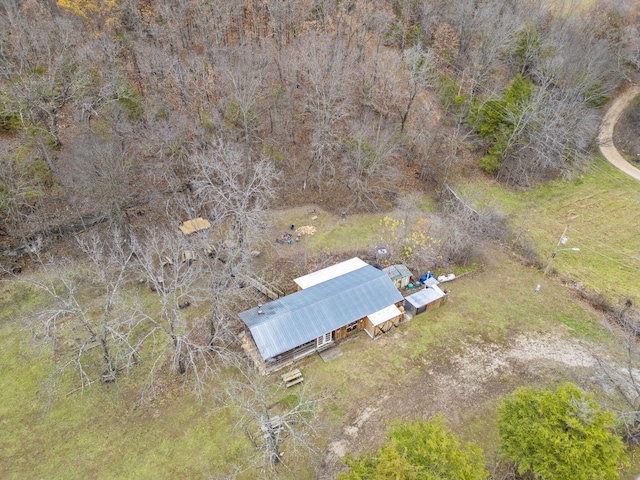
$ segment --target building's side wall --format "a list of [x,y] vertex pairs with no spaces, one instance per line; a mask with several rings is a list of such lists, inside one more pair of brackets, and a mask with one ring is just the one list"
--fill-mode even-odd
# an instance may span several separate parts
[[445,303],[448,296],[446,294],[445,296],[438,299],[434,301],[427,305],[427,307],[426,311],[430,311],[431,310],[439,307]]
[[315,352],[316,350],[316,339],[311,341],[281,354],[276,357],[263,362],[266,370],[269,373],[280,369],[302,358]]
[[405,315],[408,320],[412,319],[415,315],[415,308],[409,301],[405,301],[404,304]]
[[445,303],[447,299],[448,295],[444,296],[425,305],[422,305],[418,307],[414,307],[410,302],[406,301],[404,303],[407,319],[411,319],[416,316],[432,310],[439,307]]
[[364,323],[364,329],[371,338],[375,338],[375,334],[374,327],[371,321],[366,317]]
[[334,330],[333,335],[334,340],[339,340],[348,336],[356,332],[365,328],[365,317],[358,320],[342,327],[338,329]]

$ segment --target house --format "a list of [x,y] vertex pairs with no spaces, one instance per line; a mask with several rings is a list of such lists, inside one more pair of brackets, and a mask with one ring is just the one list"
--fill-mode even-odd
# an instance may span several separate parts
[[303,357],[328,347],[334,342],[363,329],[373,338],[385,333],[403,319],[402,296],[386,273],[358,259],[350,260],[295,280],[302,290],[243,312],[238,315],[247,327],[249,337],[256,346],[266,371],[271,372]]
[[412,275],[411,271],[403,264],[398,264],[387,267],[383,270],[390,278],[394,283],[398,289],[404,288],[410,283]]
[[410,319],[415,316],[438,307],[446,302],[447,294],[440,289],[436,284],[431,286],[428,286],[404,298],[404,307],[406,318]]

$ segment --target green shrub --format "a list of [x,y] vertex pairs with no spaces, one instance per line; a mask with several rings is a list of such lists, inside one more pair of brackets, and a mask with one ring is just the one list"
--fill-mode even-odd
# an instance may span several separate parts
[[143,102],[135,88],[128,82],[126,80],[120,79],[116,85],[116,101],[123,109],[130,120],[141,120],[143,113]]
[[502,451],[505,457],[516,464],[520,475],[532,474],[541,480],[562,479],[587,480],[596,479],[618,479],[618,468],[628,460],[622,439],[612,433],[616,418],[609,412],[603,411],[590,395],[586,394],[572,384],[564,384],[553,391],[536,389],[529,387],[521,388],[505,399],[499,409],[499,421],[498,425]]
[[199,114],[201,127],[206,131],[210,132],[214,130],[215,125],[213,121],[212,115],[208,112],[203,110],[200,110]]
[[404,34],[404,30],[400,24],[394,23],[382,36],[382,43],[386,46],[401,46],[402,40]]
[[596,108],[600,108],[607,104],[610,101],[611,97],[607,95],[604,89],[601,85],[593,85],[588,88],[586,94],[587,100],[587,104],[591,107]]
[[0,92],[0,128],[4,130],[14,130],[20,128],[20,113],[14,108],[9,96],[6,92]]
[[262,155],[269,157],[274,159],[276,165],[281,165],[283,161],[284,158],[282,153],[274,148],[266,144],[262,146],[261,151]]
[[392,425],[391,431],[388,435],[389,441],[378,449],[374,456],[367,455],[357,458],[348,453],[345,462],[349,467],[349,472],[338,475],[339,480],[383,479],[412,479],[437,480],[441,479],[460,480],[482,480],[489,477],[483,461],[481,448],[471,443],[462,446],[457,438],[444,424],[444,419],[439,415],[426,422],[417,419],[413,423],[396,421]]
[[534,25],[529,25],[526,29],[521,31],[516,34],[516,41],[514,51],[514,55],[520,69],[525,69],[531,67],[532,59],[536,58],[542,51],[542,44],[540,34],[537,30]]
[[36,160],[31,168],[31,173],[34,179],[40,184],[50,187],[54,185],[55,181],[55,177],[53,172],[44,160],[40,158]]
[[460,108],[467,104],[468,100],[462,91],[459,84],[455,82],[455,81],[451,75],[444,75],[440,80],[436,92],[439,100],[445,109],[454,110],[454,112],[458,112]]

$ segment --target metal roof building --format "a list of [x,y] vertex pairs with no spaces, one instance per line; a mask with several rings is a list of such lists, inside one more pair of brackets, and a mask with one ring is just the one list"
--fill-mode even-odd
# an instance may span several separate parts
[[321,282],[294,293],[238,314],[242,321],[246,324],[263,359],[267,360],[297,347],[403,300],[402,296],[386,273],[369,265],[365,265],[348,272]]
[[427,278],[425,284],[426,287],[431,287],[436,286],[440,283],[435,277],[431,276],[432,277]]
[[447,294],[436,285],[433,285],[422,289],[404,299],[404,304],[406,313],[409,318],[412,318],[416,315],[437,307],[446,300]]
[[416,307],[419,307],[428,304],[445,296],[445,294],[438,286],[434,286],[429,288],[425,288],[405,298],[405,300],[409,302]]

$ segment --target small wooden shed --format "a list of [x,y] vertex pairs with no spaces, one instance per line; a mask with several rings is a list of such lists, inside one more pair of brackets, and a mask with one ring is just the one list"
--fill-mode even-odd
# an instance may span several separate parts
[[387,267],[383,270],[395,284],[397,289],[401,289],[406,287],[410,283],[412,274],[410,270],[403,264],[398,264]]
[[447,295],[436,285],[422,289],[404,299],[404,306],[407,319],[411,319],[415,316],[438,307],[446,301]]
[[386,333],[394,327],[397,327],[404,317],[403,311],[394,304],[393,304],[367,316],[364,321],[364,329],[370,337],[374,339],[383,334]]

